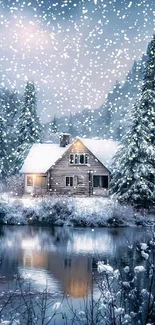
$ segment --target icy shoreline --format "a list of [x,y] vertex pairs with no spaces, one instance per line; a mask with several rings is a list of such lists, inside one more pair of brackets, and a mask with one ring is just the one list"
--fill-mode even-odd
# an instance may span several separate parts
[[137,226],[142,226],[153,225],[155,220],[155,215],[146,213],[146,211],[135,212],[131,206],[122,206],[117,202],[109,198],[90,198],[76,197],[72,198],[64,197],[46,197],[42,199],[37,198],[9,198],[4,195],[0,199],[0,224],[15,225],[27,225],[48,226],[57,225],[62,226],[64,225],[69,226],[92,227],[114,227]]

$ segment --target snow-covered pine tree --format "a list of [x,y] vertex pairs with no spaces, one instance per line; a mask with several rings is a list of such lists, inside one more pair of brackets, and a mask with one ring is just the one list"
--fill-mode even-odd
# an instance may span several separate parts
[[142,89],[140,103],[140,108],[142,112],[143,119],[148,130],[148,142],[152,143],[155,147],[155,34],[154,34],[152,39],[149,44],[147,50],[147,59],[144,74]]
[[55,143],[59,143],[59,142],[58,125],[56,116],[54,115],[53,119],[49,122],[45,124],[44,125],[43,127],[42,142],[48,142]]
[[17,146],[17,133],[16,135],[17,127],[17,120],[20,109],[20,99],[19,95],[16,90],[11,91],[5,87],[1,87],[0,90],[0,106],[1,116],[3,120],[3,125],[5,137],[6,146],[7,168],[7,175],[9,176],[14,173],[15,161],[16,157],[15,156],[15,150]]
[[111,185],[111,192],[116,194],[119,200],[147,207],[151,206],[155,201],[155,34],[153,37],[147,48],[147,59],[144,74],[141,95],[139,103],[134,106],[131,125],[127,133],[122,140],[122,146],[115,157],[114,164],[115,167]]
[[13,123],[12,122],[16,120],[19,112],[20,100],[19,95],[16,90],[11,91],[8,89],[3,88],[3,94],[0,100],[3,110],[4,117],[6,121],[7,128],[11,128],[13,127]]
[[20,107],[21,103],[20,101],[20,97],[17,92],[17,91],[13,90],[15,91],[8,93],[7,101],[6,118],[6,130],[7,146],[8,166],[9,164],[8,172],[8,176],[13,175],[16,171],[16,150],[18,142],[17,131],[17,127],[18,117],[20,113]]
[[115,157],[113,167],[113,175],[111,183],[111,193],[116,194],[119,201],[122,202],[143,207],[149,207],[153,205],[154,200],[154,196],[155,186],[153,176],[155,172],[155,166],[153,163],[153,157],[154,153],[153,146],[148,143],[148,131],[139,106],[139,103],[136,103],[133,109],[132,119],[132,123],[129,130],[126,135],[122,138],[121,146]]
[[51,123],[51,133],[57,133],[58,129],[56,116],[54,115],[53,121]]
[[76,128],[74,127],[73,116],[71,112],[70,114],[68,124],[68,133],[72,135],[72,136],[76,136],[77,134]]
[[[108,93],[108,96],[106,102],[105,108],[102,115],[103,117],[103,130],[106,130],[106,137],[108,137],[109,138],[114,136],[114,115],[119,108],[118,105],[118,103],[121,97],[122,91],[122,87],[120,83],[116,80],[116,82],[113,88],[113,90]],[[116,139],[120,139],[121,135],[121,131],[120,126],[119,124],[116,128],[115,135]],[[120,113],[119,120],[121,120],[121,115]]]
[[33,82],[27,82],[25,89],[23,98],[21,106],[21,111],[18,120],[17,126],[18,130],[17,129],[18,135],[18,145],[16,153],[17,157],[17,163],[16,165],[18,170],[20,168],[26,155],[32,144],[41,142],[42,128],[39,118],[37,114],[37,102],[35,86]]
[[7,142],[5,128],[3,119],[0,115],[0,180],[3,182],[7,176],[8,172],[8,167],[7,146]]

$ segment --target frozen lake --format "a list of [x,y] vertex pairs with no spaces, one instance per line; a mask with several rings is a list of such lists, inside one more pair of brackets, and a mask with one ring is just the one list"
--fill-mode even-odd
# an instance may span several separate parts
[[[14,315],[19,319],[19,310],[17,301],[20,294],[20,290],[23,290],[23,295],[27,296],[29,286],[29,292],[31,291],[33,299],[39,299],[38,297],[46,290],[52,294],[52,302],[47,311],[47,317],[46,322],[41,322],[35,314],[29,321],[23,319],[18,324],[47,324],[54,310],[58,315],[51,319],[50,324],[70,324],[69,320],[71,316],[71,309],[75,308],[78,312],[84,309],[85,302],[89,300],[91,296],[95,302],[99,299],[100,295],[99,283],[101,283],[103,275],[97,272],[97,261],[103,261],[109,264],[115,269],[123,270],[128,265],[132,273],[137,264],[146,267],[146,260],[141,257],[138,248],[140,243],[148,243],[151,237],[149,228],[118,228],[114,229],[100,228],[96,229],[82,228],[57,227],[53,228],[42,228],[26,226],[4,226],[0,228],[0,290],[1,292],[0,305],[4,305],[5,294],[13,291],[18,287],[14,301],[14,305],[6,305],[1,316],[5,320],[11,317],[11,310],[15,309]],[[136,284],[138,291],[147,286],[147,279],[146,274],[142,273]],[[75,324],[79,324],[81,319],[81,324],[90,324],[81,318]],[[13,322],[8,324],[17,324]],[[64,317],[63,313],[68,316]]]

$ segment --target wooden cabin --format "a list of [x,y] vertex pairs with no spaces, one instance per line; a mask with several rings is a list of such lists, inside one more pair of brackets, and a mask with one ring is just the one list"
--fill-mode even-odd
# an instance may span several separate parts
[[117,150],[117,142],[112,140],[99,140],[93,139],[77,138],[70,144],[70,134],[62,134],[60,137],[60,144],[34,144],[31,149],[22,167],[21,171],[25,176],[25,193],[28,193],[36,195],[44,194],[48,192],[52,194],[65,195],[83,195],[90,196],[92,195],[107,196],[109,191],[110,167],[112,158]]

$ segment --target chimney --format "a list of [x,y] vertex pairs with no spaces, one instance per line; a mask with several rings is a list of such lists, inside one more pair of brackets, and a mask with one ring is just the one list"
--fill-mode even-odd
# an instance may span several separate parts
[[65,147],[70,144],[71,136],[69,133],[61,133],[60,136],[60,147]]

